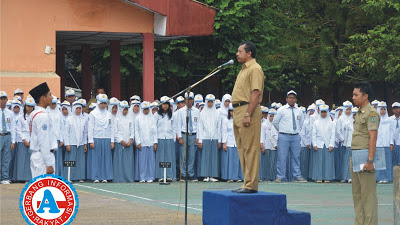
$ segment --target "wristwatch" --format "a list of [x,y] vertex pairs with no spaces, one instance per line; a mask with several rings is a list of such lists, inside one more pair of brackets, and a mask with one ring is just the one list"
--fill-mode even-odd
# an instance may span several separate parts
[[371,163],[375,162],[374,161],[373,157],[372,159],[368,159],[367,162]]

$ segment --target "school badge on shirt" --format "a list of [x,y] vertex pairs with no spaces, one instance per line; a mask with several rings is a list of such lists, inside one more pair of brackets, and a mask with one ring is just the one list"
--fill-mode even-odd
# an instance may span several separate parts
[[47,125],[45,123],[42,127],[42,128],[45,132],[47,129]]
[[62,177],[51,174],[45,174],[35,178],[25,185],[20,196],[19,205],[22,216],[28,224],[70,224],[77,214],[79,206],[79,199],[76,191],[72,184]]

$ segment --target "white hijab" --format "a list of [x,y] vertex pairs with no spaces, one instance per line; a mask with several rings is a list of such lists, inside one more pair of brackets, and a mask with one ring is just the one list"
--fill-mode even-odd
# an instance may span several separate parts
[[96,120],[96,124],[97,123],[102,127],[105,129],[107,129],[109,124],[109,119],[108,114],[109,116],[107,109],[100,109],[99,105],[101,104],[98,100],[97,105],[97,106],[91,113]]
[[85,120],[85,119],[81,112],[78,116],[75,112],[76,110],[76,109],[80,107],[82,110],[82,106],[78,104],[77,104],[72,107],[72,114],[71,114],[69,119],[71,122],[71,124],[75,132],[75,134],[77,141],[77,147],[79,147],[81,142],[84,130]]
[[[213,103],[212,107],[208,107],[208,101],[210,100],[206,100],[206,103],[203,109],[200,113],[200,119],[204,125],[206,127],[213,128],[211,127],[216,127],[216,125],[219,119],[217,114],[217,110],[215,105],[215,101],[213,101]],[[216,128],[215,130],[217,130]]]
[[[225,94],[222,98],[221,104],[219,110],[218,108],[220,115],[220,116],[225,117],[227,117],[228,114],[229,106],[227,107],[225,107],[225,102],[226,100],[230,100],[231,102],[231,98],[232,98],[230,94]],[[215,106],[215,101],[214,104]]]
[[317,127],[319,135],[321,135],[323,139],[326,146],[327,147],[329,147],[330,140],[332,132],[334,122],[331,119],[331,118],[328,111],[327,114],[328,115],[324,118],[323,119],[321,115],[320,118],[315,121],[315,126]]

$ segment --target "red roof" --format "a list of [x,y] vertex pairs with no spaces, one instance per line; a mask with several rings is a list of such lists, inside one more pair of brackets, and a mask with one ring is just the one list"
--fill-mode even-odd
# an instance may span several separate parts
[[198,3],[191,0],[128,0],[131,2],[162,15],[166,16],[167,20],[166,29],[166,36],[200,36],[211,35],[213,34],[214,22],[216,11],[210,8],[203,4]]

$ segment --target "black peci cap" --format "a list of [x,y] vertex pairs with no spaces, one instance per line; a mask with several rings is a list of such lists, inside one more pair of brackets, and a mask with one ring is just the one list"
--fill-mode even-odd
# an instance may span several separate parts
[[46,82],[43,83],[37,86],[28,92],[30,93],[30,94],[35,100],[40,98],[42,96],[47,94],[50,90]]

